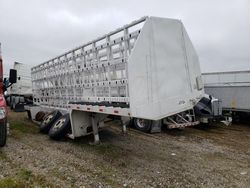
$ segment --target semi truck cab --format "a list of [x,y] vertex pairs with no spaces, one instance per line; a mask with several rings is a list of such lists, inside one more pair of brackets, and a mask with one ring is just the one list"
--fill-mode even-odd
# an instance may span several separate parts
[[8,87],[15,83],[17,78],[16,75],[17,71],[13,69],[10,69],[9,79],[9,83],[7,86],[7,82],[4,82],[3,75],[3,63],[1,53],[1,42],[0,44],[0,147],[2,147],[6,144],[7,136],[7,107],[4,95],[4,93]]

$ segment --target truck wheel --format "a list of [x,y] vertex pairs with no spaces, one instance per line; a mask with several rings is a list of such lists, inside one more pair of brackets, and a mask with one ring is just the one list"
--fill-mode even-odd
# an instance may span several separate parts
[[151,128],[152,124],[152,121],[150,120],[142,119],[138,118],[134,118],[134,125],[136,129],[141,131],[144,132],[149,132]]
[[44,120],[43,119],[45,116],[46,115],[44,111],[39,111],[35,116],[35,120],[40,122]]
[[54,111],[45,116],[40,126],[40,132],[44,133],[48,133],[51,127],[55,122],[58,118],[62,116],[61,112],[57,110]]
[[69,133],[71,127],[69,114],[66,114],[62,116],[58,119],[57,119],[50,129],[49,134],[50,138],[57,140],[61,139],[61,138],[65,137],[66,134]]
[[7,134],[7,125],[5,121],[4,122],[0,124],[0,147],[2,147],[6,144]]

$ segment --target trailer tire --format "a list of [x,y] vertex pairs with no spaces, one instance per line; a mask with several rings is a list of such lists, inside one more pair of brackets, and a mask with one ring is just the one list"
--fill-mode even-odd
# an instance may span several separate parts
[[133,120],[134,126],[137,130],[144,132],[149,132],[152,126],[152,121],[150,120],[142,119],[138,118],[134,118]]
[[58,119],[55,122],[50,129],[49,134],[49,136],[51,139],[58,140],[62,139],[66,134],[70,132],[71,126],[69,114],[66,114],[62,116]]
[[43,121],[43,120],[45,116],[46,115],[44,111],[39,111],[35,116],[35,120],[40,122]]
[[51,127],[55,122],[56,120],[62,116],[61,112],[57,110],[54,111],[46,115],[43,120],[40,126],[40,132],[44,133],[48,133]]
[[1,122],[0,129],[0,147],[1,147],[5,146],[7,138],[7,124],[5,120],[4,120],[2,124]]

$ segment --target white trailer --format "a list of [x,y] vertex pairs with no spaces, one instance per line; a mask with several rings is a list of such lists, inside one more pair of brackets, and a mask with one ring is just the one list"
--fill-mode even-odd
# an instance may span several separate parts
[[16,111],[24,111],[24,105],[28,103],[32,102],[32,92],[31,73],[31,66],[22,63],[16,62],[14,62],[13,70],[14,68],[17,72],[17,82],[9,87],[7,91],[8,93],[7,103],[11,108],[12,109]]
[[[55,111],[46,116],[41,125],[43,131],[47,124],[51,126],[50,130],[45,128],[45,132],[52,132],[61,128],[65,123],[70,121],[71,127],[71,133],[67,136],[74,138],[94,133],[95,142],[99,142],[98,129],[104,126],[104,118],[112,116],[121,117],[124,132],[126,123],[133,118],[138,129],[156,131],[164,124],[171,128],[195,125],[199,123],[193,112],[193,108],[204,95],[204,90],[198,57],[183,25],[181,21],[172,19],[153,17],[144,17],[140,19],[63,54],[41,64],[36,66],[31,69],[33,93],[33,101],[37,106],[27,108],[30,112],[33,119],[38,111]],[[58,119],[53,117],[62,115],[61,114],[70,114],[66,119],[65,115]]]
[[220,72],[204,73],[202,74],[204,82],[205,88],[205,92],[221,100],[222,104],[223,111],[228,112],[233,112],[233,115],[242,114],[241,112],[249,113],[250,111],[250,71],[232,71],[228,72]]

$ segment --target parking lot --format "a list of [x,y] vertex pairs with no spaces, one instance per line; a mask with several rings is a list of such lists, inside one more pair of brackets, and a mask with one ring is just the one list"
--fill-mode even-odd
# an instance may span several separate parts
[[25,113],[19,113],[9,112],[10,131],[7,146],[0,149],[0,187],[35,187],[33,186],[48,187],[226,187],[249,187],[250,183],[250,126],[246,123],[238,124],[234,124],[228,127],[220,123],[210,126],[200,126],[193,128],[188,128],[179,130],[165,130],[161,133],[153,134],[147,134],[139,132],[131,128],[128,129],[128,134],[123,135],[119,123],[111,122],[109,126],[100,132],[101,145],[94,146],[89,144],[93,139],[92,135],[75,140],[65,139],[61,141],[53,141],[46,135],[39,133],[37,126],[28,120]]

